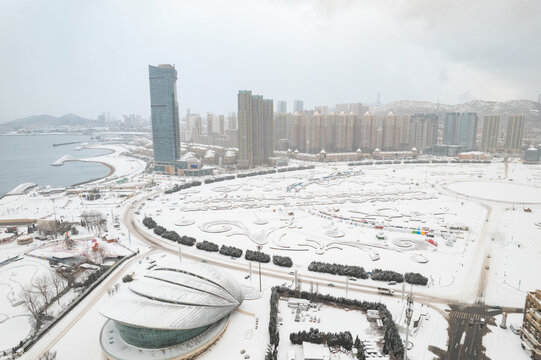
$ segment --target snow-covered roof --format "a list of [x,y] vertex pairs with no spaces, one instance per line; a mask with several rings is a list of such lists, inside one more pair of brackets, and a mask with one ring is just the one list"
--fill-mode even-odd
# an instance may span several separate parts
[[100,310],[103,315],[115,321],[138,327],[173,330],[190,329],[212,324],[235,310],[242,302],[244,298],[241,288],[235,280],[225,273],[208,266],[191,264],[190,266],[157,267],[148,272],[143,278],[134,280],[121,288],[115,296],[109,298]]

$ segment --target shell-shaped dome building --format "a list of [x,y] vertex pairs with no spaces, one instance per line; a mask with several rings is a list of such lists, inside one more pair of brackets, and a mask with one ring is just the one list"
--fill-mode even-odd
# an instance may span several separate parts
[[230,314],[242,303],[244,296],[238,283],[231,276],[208,265],[190,264],[185,266],[162,267],[158,266],[148,272],[141,278],[122,285],[116,293],[109,298],[99,311],[109,319],[102,328],[100,343],[107,359],[129,359],[143,357],[158,359],[189,359],[202,352],[219,338],[227,326]]

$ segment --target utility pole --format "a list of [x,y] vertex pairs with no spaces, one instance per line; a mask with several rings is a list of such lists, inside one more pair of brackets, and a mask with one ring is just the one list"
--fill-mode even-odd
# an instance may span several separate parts
[[57,223],[56,212],[55,207],[54,200],[52,197],[51,200],[53,204],[54,220],[55,237],[56,240],[57,234]]
[[411,321],[411,320],[413,313],[413,300],[414,298],[410,290],[410,294],[407,297],[406,322],[407,320],[406,336],[405,343],[404,356],[404,360],[407,360],[407,352],[409,344],[409,328]]
[[179,253],[178,251],[179,255],[179,262],[182,263],[182,249],[180,243],[179,245]]
[[[261,294],[262,290],[262,286],[261,273],[261,262],[259,261],[258,260],[259,277],[259,291]],[[262,247],[261,245],[258,245],[257,248],[258,251],[261,251]]]
[[345,291],[346,289],[346,294],[345,296],[347,299],[348,295],[349,279],[349,277],[346,277],[346,286]]

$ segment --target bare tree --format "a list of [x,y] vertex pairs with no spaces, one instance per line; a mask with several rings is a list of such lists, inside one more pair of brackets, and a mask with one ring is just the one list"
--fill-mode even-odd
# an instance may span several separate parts
[[62,276],[52,269],[51,269],[49,278],[48,278],[50,286],[54,289],[58,304],[60,304],[59,299],[59,295],[62,290],[66,287],[66,281]]
[[38,220],[37,226],[40,234],[48,235],[53,233],[55,229],[55,225],[53,220]]
[[42,307],[42,302],[41,304],[40,298],[32,288],[28,286],[22,288],[19,295],[20,300],[22,301],[25,307],[35,320],[36,324],[36,329],[40,327],[41,322],[40,315]]
[[46,315],[47,310],[46,308],[48,304],[51,297],[51,294],[49,282],[49,278],[47,275],[43,275],[38,278],[34,283],[34,288],[36,293],[41,296],[42,301],[44,306],[44,311]]
[[67,281],[68,286],[72,287],[74,285],[75,281],[75,272],[73,268],[71,267],[61,267],[63,268],[59,268],[57,274],[66,281]]

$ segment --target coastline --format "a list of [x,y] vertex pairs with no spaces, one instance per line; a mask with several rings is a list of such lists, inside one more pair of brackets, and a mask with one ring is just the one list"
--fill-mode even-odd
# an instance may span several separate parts
[[88,160],[77,159],[75,160],[67,160],[70,161],[89,162],[98,163],[104,165],[109,168],[109,172],[107,175],[100,177],[81,182],[74,184],[73,184],[68,187],[73,187],[91,183],[97,181],[104,179],[111,176],[115,173],[116,169],[113,165],[107,163],[102,161]]

